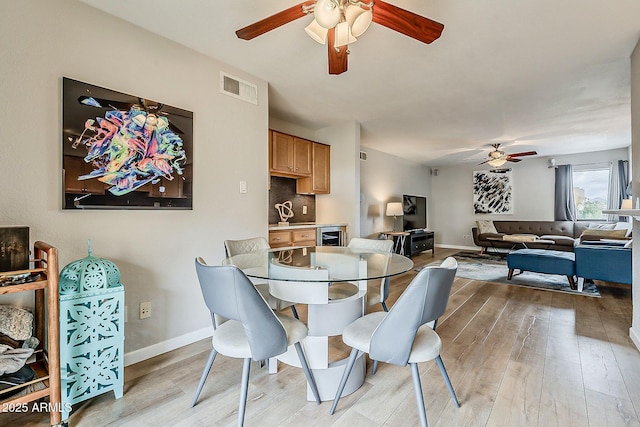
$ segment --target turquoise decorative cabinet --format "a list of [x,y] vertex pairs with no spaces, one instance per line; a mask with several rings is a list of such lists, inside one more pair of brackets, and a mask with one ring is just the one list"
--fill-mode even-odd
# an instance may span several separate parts
[[62,269],[59,282],[60,316],[60,352],[62,420],[67,421],[72,405],[112,390],[117,400],[123,395],[124,373],[124,289],[120,281],[120,272],[115,264],[105,259],[93,257],[90,241],[87,257],[69,264]]

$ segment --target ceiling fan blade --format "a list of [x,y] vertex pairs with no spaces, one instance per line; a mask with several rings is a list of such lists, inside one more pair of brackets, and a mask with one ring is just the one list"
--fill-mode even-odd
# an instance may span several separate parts
[[307,1],[284,10],[262,20],[236,31],[236,34],[239,39],[250,40],[265,33],[302,17],[307,15],[303,10],[303,6],[312,6],[316,1]]
[[511,158],[511,156],[507,156],[506,160],[510,162],[519,162],[523,160],[521,159],[515,158]]
[[375,0],[372,20],[377,23],[393,30],[420,41],[428,44],[439,38],[444,28],[443,24],[421,16],[414,13],[390,4],[380,0]]
[[328,31],[327,43],[328,49],[328,62],[329,74],[334,75],[338,75],[347,71],[348,65],[348,61],[347,46],[342,46],[338,48],[334,48],[335,32],[335,28],[333,28]]
[[482,165],[487,163],[491,160],[487,160],[485,161],[478,164],[478,165]]
[[537,155],[537,152],[535,151],[530,151],[526,152],[523,152],[511,154],[508,155],[508,157],[521,157],[526,156]]

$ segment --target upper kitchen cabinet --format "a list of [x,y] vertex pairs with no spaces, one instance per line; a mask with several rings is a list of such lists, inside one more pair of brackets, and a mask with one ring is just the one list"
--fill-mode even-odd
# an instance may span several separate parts
[[271,175],[290,177],[297,177],[301,176],[306,177],[311,175],[312,171],[312,148],[313,142],[311,141],[274,131],[270,131],[270,171]]
[[296,178],[296,192],[302,194],[328,194],[330,190],[330,146],[318,143],[279,132],[270,130],[270,145],[269,149],[270,175],[283,177]]
[[312,173],[310,177],[297,179],[296,193],[309,194],[330,194],[330,146],[328,145],[318,143],[314,143],[312,149]]

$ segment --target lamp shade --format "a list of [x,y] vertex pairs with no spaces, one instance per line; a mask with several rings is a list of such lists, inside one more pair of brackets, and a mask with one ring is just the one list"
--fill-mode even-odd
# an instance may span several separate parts
[[386,215],[389,216],[403,216],[403,206],[401,202],[389,202],[391,203],[387,203],[386,210]]
[[315,5],[314,10],[314,15],[315,19],[319,25],[327,29],[333,28],[340,22],[341,14],[340,8],[335,0],[318,0]]
[[623,199],[621,205],[621,209],[632,209],[633,207],[632,203],[632,199]]
[[366,10],[356,5],[349,5],[345,11],[345,18],[351,28],[351,32],[354,37],[358,37],[364,33],[368,28],[372,21],[372,13],[370,9]]
[[487,162],[490,166],[495,167],[499,167],[505,164],[507,160],[503,158],[495,158]]
[[321,44],[326,44],[326,40],[328,31],[328,29],[323,27],[314,19],[305,29],[305,31],[312,39]]
[[358,40],[352,35],[348,22],[344,21],[338,24],[335,28],[335,38],[334,47],[337,48],[354,42]]

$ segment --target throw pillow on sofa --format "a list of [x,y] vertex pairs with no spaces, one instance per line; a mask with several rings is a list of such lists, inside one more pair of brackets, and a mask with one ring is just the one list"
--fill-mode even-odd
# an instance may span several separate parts
[[594,230],[613,230],[617,224],[613,223],[590,223],[588,227],[588,229]]
[[621,229],[617,230],[611,229],[593,229],[589,228],[584,230],[581,236],[581,240],[598,240],[602,238],[617,239],[625,239],[625,237],[627,230]]
[[492,220],[477,220],[476,223],[478,229],[478,233],[480,234],[484,234],[489,233],[496,234],[498,233]]
[[630,237],[632,233],[633,224],[630,222],[617,222],[615,225],[614,230],[618,230],[622,229],[626,230],[625,238],[626,237]]

